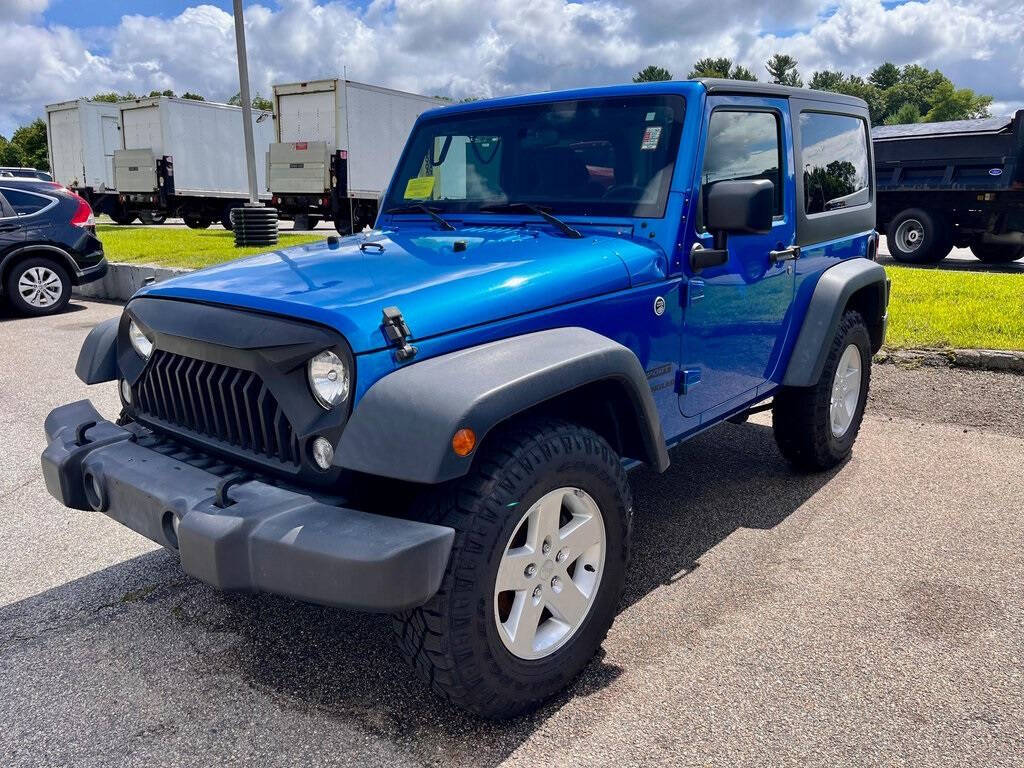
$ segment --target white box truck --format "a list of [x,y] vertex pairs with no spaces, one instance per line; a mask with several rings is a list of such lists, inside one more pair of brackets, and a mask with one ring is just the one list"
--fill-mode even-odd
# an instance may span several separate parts
[[[230,230],[230,210],[248,202],[248,181],[243,134],[241,107],[202,101],[165,97],[155,97],[120,103],[123,147],[114,154],[115,181],[121,203],[129,210],[151,211],[164,216],[181,216],[190,228],[205,228],[217,220]],[[252,110],[255,152],[258,159],[265,154],[274,138],[272,112]],[[266,190],[265,168],[257,161],[258,190]],[[269,199],[269,193],[263,192],[261,199]]]
[[267,175],[272,201],[283,217],[293,218],[297,229],[312,228],[320,219],[332,219],[339,233],[347,234],[373,224],[376,218],[378,201],[388,184],[413,124],[422,112],[445,104],[442,100],[340,79],[326,79],[273,86],[276,142],[270,145],[266,158]]
[[46,106],[47,139],[51,170],[54,180],[75,191],[87,200],[97,214],[103,213],[117,217],[124,215],[119,208],[114,172],[114,155],[122,146],[119,104],[78,99]]

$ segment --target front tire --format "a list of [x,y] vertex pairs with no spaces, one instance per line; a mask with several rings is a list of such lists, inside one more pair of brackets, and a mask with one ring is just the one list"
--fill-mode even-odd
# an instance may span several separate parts
[[817,384],[810,387],[783,387],[773,399],[773,430],[778,447],[785,458],[797,469],[815,471],[829,469],[844,460],[850,455],[862,421],[870,380],[872,351],[869,332],[861,315],[855,311],[847,311],[842,318]]
[[887,244],[890,255],[897,261],[905,263],[920,264],[938,263],[949,254],[953,246],[953,236],[951,228],[941,217],[928,210],[917,208],[911,208],[900,212],[891,220],[886,230]]
[[543,421],[512,428],[492,437],[468,476],[439,491],[425,507],[426,518],[457,530],[451,556],[440,590],[425,606],[395,616],[394,625],[400,651],[432,689],[460,708],[488,718],[509,718],[532,708],[570,683],[596,653],[617,613],[630,552],[632,500],[620,458],[604,439],[589,429],[562,422]]
[[71,284],[66,268],[46,258],[30,258],[14,266],[8,274],[6,288],[8,299],[14,308],[23,315],[36,316],[50,315],[59,312],[68,304],[71,294]]
[[208,229],[212,222],[210,218],[202,214],[197,214],[192,213],[184,215],[183,219],[187,227],[191,229]]

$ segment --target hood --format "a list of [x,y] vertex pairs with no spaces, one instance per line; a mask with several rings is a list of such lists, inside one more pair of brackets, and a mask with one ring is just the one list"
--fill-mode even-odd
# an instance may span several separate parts
[[[616,233],[588,234],[584,239],[571,239],[553,232],[517,226],[483,226],[442,233],[435,229],[406,228],[344,238],[332,247],[326,241],[274,251],[202,270],[145,288],[138,295],[196,300],[302,318],[338,329],[357,353],[387,347],[381,326],[383,308],[397,305],[416,340],[630,287],[637,275],[664,274],[666,255],[654,244]],[[465,250],[455,250],[456,241],[465,242]]]

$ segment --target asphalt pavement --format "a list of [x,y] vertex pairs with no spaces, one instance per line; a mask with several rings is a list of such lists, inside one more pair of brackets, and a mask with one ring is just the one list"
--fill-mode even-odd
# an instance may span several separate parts
[[390,644],[388,618],[304,605],[276,597],[220,593],[182,573],[174,556],[99,514],[66,510],[46,494],[39,472],[43,418],[53,406],[88,396],[108,418],[117,412],[113,386],[84,387],[72,374],[80,343],[91,325],[120,311],[115,305],[74,301],[70,312],[49,319],[0,319],[0,422],[4,438],[0,479],[0,766],[273,766],[801,765],[1019,766],[1024,763],[1024,480],[1024,376],[876,365],[870,406],[852,460],[830,473],[800,476],[787,467],[773,445],[767,413],[744,425],[722,425],[673,451],[671,469],[659,476],[640,469],[631,478],[636,498],[635,551],[622,610],[600,653],[572,687],[535,714],[507,723],[481,722],[452,710],[432,697],[406,668]]

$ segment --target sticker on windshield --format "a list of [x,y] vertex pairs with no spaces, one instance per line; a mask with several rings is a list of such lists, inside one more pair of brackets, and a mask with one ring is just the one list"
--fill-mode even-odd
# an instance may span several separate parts
[[662,126],[650,126],[645,129],[640,150],[655,150],[658,146],[662,130]]
[[404,195],[404,199],[425,199],[430,197],[434,188],[435,177],[431,176],[425,177],[415,177],[408,180]]

